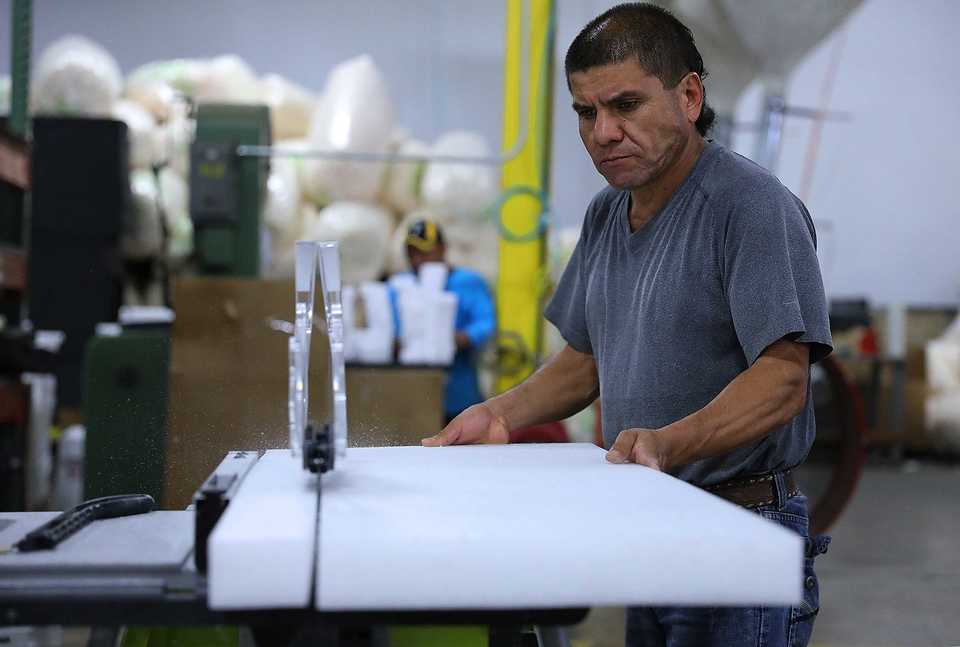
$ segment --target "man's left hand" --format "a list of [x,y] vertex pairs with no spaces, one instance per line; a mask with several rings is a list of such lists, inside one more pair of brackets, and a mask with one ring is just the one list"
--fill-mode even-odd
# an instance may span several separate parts
[[607,461],[613,463],[626,463],[630,462],[645,466],[658,471],[666,470],[666,450],[665,443],[661,435],[656,430],[640,428],[634,428],[620,432],[610,451],[606,455]]
[[469,335],[466,333],[458,330],[455,334],[455,345],[458,350],[464,350],[469,349],[471,345],[471,341]]

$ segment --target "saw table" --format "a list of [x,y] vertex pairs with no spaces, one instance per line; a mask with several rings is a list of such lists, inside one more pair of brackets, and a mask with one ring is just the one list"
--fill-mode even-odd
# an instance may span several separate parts
[[[335,243],[297,242],[296,319],[290,339],[290,449],[231,452],[198,489],[192,510],[158,512],[92,522],[51,550],[0,554],[0,624],[121,625],[250,625],[261,643],[287,644],[299,634],[301,643],[320,637],[335,644],[340,628],[405,624],[483,624],[495,628],[576,623],[592,605],[796,605],[802,597],[803,542],[799,536],[752,513],[665,474],[635,465],[606,463],[604,450],[588,444],[362,448],[346,449],[346,410],[338,250]],[[313,322],[314,279],[319,275],[331,354],[332,419],[319,424],[308,420],[308,361]],[[0,546],[10,546],[54,513],[0,513]],[[516,631],[491,631],[491,644],[515,644]]]

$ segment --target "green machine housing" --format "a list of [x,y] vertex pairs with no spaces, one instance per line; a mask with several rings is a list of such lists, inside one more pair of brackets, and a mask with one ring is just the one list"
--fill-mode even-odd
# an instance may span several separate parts
[[267,146],[271,144],[269,107],[256,105],[199,104],[196,114],[196,134],[191,149],[190,184],[190,209],[195,231],[195,247],[199,273],[209,275],[221,275],[252,278],[261,275],[261,218],[269,172],[269,157],[241,156],[236,153],[240,145]]

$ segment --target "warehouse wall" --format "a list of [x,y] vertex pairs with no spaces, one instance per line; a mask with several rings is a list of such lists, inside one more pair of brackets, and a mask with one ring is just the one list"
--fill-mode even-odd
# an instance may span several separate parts
[[[956,303],[960,298],[960,259],[955,223],[960,215],[951,180],[960,168],[960,152],[950,141],[949,127],[960,111],[960,79],[949,66],[960,56],[960,45],[949,31],[960,22],[960,2],[927,0],[907,5],[893,0],[867,0],[848,22],[830,107],[850,114],[850,121],[825,123],[812,183],[806,199],[821,231],[821,257],[828,289],[834,295],[865,294],[880,303],[896,301],[917,304]],[[207,56],[227,52],[239,53],[259,72],[278,72],[318,90],[332,65],[354,54],[370,52],[384,71],[397,103],[401,123],[419,137],[429,139],[451,128],[472,128],[484,134],[495,148],[500,143],[503,30],[503,3],[433,0],[326,2],[291,0],[269,4],[253,0],[191,2],[35,0],[35,52],[63,33],[82,33],[99,41],[117,57],[125,72],[146,61],[176,56]],[[554,126],[554,207],[558,223],[577,225],[590,196],[603,185],[579,143],[561,68],[563,51],[582,25],[613,2],[601,0],[558,0],[558,54]],[[822,83],[836,42],[832,37],[801,63],[788,84],[789,103],[819,108]],[[786,185],[799,193],[811,124],[794,119],[788,121],[778,173]],[[761,96],[755,86],[741,99],[737,120],[757,121]],[[742,132],[733,142],[740,152],[753,153],[753,135]],[[1,29],[7,30],[11,0],[0,0]],[[9,70],[9,51],[0,50],[0,74]]]

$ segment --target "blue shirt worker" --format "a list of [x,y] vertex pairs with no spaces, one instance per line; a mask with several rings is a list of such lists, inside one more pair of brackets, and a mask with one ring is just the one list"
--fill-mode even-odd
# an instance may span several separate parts
[[[495,309],[490,293],[483,279],[479,274],[468,269],[449,266],[446,290],[457,295],[458,303],[455,324],[455,338],[456,352],[452,365],[448,371],[444,402],[445,416],[448,422],[469,407],[483,401],[477,374],[477,357],[479,350],[493,335],[495,328]],[[427,220],[417,220],[409,227],[406,242],[407,257],[414,273],[418,273],[421,266],[428,262],[446,263],[446,247],[442,230],[435,222]],[[401,326],[395,296],[391,293],[395,321]]]

